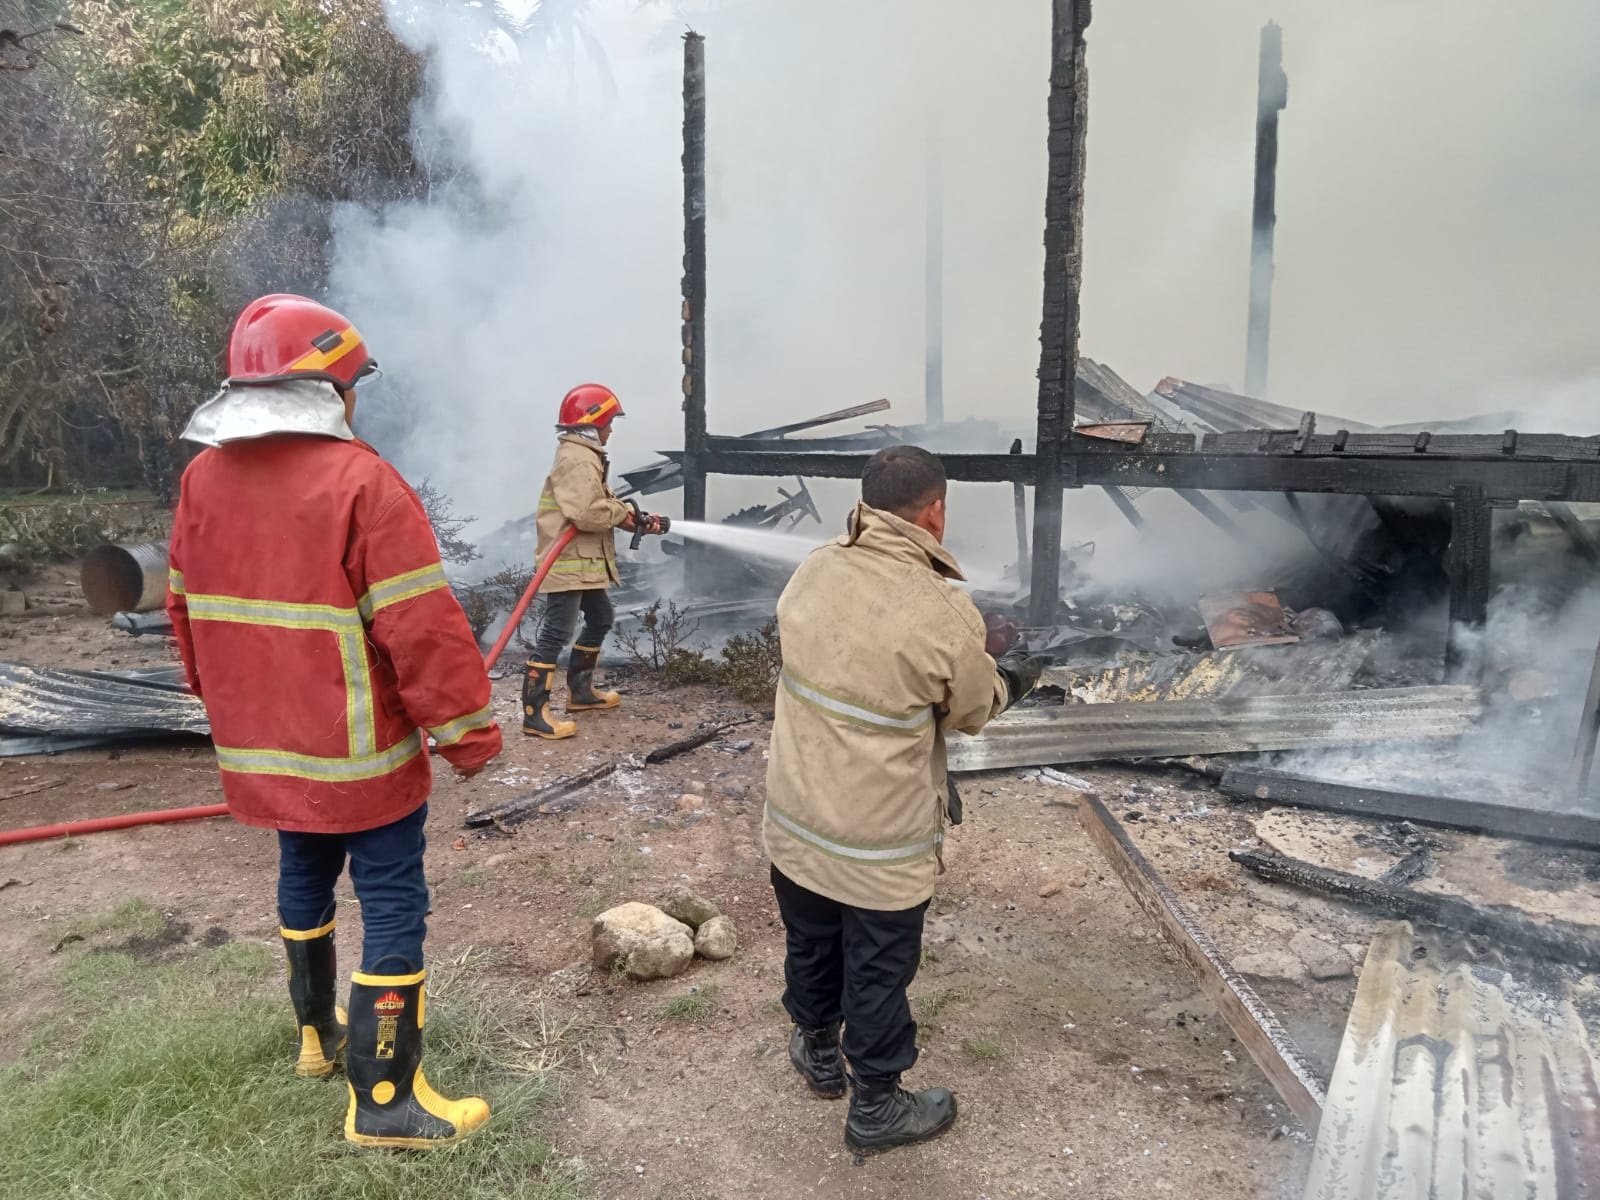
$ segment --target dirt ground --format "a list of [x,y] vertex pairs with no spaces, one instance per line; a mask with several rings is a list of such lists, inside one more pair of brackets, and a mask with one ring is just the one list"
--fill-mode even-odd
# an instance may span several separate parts
[[[580,717],[580,736],[555,746],[518,736],[515,680],[495,684],[496,709],[508,733],[505,756],[480,778],[463,784],[440,773],[429,816],[430,958],[493,953],[504,985],[579,1029],[569,1100],[552,1129],[563,1152],[586,1163],[598,1196],[650,1200],[851,1196],[943,1200],[1020,1196],[1298,1197],[1310,1143],[1080,829],[1075,808],[1085,784],[1106,801],[1231,957],[1283,955],[1317,935],[1357,964],[1372,927],[1360,914],[1252,880],[1225,858],[1230,847],[1317,840],[1376,874],[1404,851],[1346,846],[1348,831],[1225,802],[1201,776],[1129,767],[1073,771],[1080,784],[1026,770],[967,778],[967,822],[953,834],[927,926],[925,963],[911,990],[921,1026],[922,1058],[906,1083],[952,1087],[963,1115],[942,1140],[857,1163],[841,1144],[845,1103],[812,1099],[786,1060],[781,931],[759,839],[767,723],[759,717],[724,740],[655,767],[625,770],[588,790],[570,814],[535,817],[509,833],[465,830],[463,814],[599,762],[673,741],[699,721],[744,714],[736,703],[700,690],[665,691],[615,673],[628,695],[621,711]],[[236,938],[276,945],[273,835],[222,818],[0,849],[0,955],[20,985],[0,989],[0,1020],[25,1021],[53,964],[49,931],[66,918],[141,897],[201,929],[222,925]],[[1,828],[221,800],[213,759],[206,747],[147,747],[0,761]],[[592,976],[587,967],[592,916],[621,900],[650,899],[674,881],[713,897],[738,926],[739,952],[725,963],[698,962],[677,979],[642,985]],[[42,665],[125,667],[168,661],[169,642],[120,634],[78,610],[61,586],[60,607],[3,623],[0,657]],[[1323,1073],[1330,1071],[1355,984],[1353,974],[1317,983],[1289,961],[1288,979],[1259,981],[1263,994]],[[666,1016],[666,1002],[714,986],[714,1012],[697,1020]],[[347,971],[359,931],[359,909],[345,886],[340,913]]]

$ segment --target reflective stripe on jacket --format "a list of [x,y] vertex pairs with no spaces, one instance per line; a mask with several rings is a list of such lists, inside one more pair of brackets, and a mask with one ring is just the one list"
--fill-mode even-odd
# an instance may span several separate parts
[[962,579],[957,562],[930,534],[894,515],[859,505],[848,535],[813,552],[795,573],[778,602],[778,622],[783,656],[769,756],[764,834],[769,856],[781,872],[811,890],[856,907],[893,911],[913,907],[932,896],[944,834],[947,787],[944,729],[976,733],[1007,704],[1007,690],[984,646],[984,623],[969,597],[948,581]]
[[614,529],[628,517],[630,508],[617,498],[607,483],[609,466],[605,451],[596,441],[570,432],[559,437],[555,462],[541,495],[537,519],[537,562],[542,562],[562,530],[570,524],[578,529],[577,535],[557,559],[540,591],[546,593],[609,587],[618,582]]
[[502,734],[490,714],[490,687],[474,637],[444,575],[431,528],[416,496],[393,468],[364,443],[301,435],[278,435],[227,443],[201,453],[185,473],[171,541],[168,609],[191,686],[206,702],[226,797],[234,816],[247,823],[306,832],[350,832],[384,825],[411,813],[426,800],[432,783],[423,731],[435,738],[444,757],[460,767],[480,765],[500,752]]

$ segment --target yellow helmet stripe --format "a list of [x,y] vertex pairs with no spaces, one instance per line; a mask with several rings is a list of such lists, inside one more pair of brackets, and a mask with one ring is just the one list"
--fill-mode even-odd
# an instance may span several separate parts
[[328,351],[314,349],[289,365],[285,372],[325,370],[348,354],[358,345],[362,343],[361,336],[353,325],[339,332],[339,342]]
[[619,402],[613,394],[580,419],[579,424],[591,424],[596,423],[602,418],[613,410],[620,407]]

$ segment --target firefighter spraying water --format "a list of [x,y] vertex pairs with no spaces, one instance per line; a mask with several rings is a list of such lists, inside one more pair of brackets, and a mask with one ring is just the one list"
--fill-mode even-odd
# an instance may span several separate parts
[[568,714],[616,708],[622,700],[617,692],[594,690],[594,677],[603,643],[615,620],[608,590],[619,582],[614,534],[617,527],[634,533],[635,547],[643,535],[666,533],[669,520],[618,498],[610,486],[607,450],[615,419],[625,414],[617,397],[606,387],[590,383],[572,389],[562,401],[557,426],[560,432],[555,462],[541,492],[537,518],[539,563],[556,554],[542,588],[546,596],[544,611],[523,686],[523,733],[555,741],[576,735],[576,722],[555,717],[551,707],[554,677],[561,651],[573,640],[581,615],[584,625],[571,652],[567,674]]

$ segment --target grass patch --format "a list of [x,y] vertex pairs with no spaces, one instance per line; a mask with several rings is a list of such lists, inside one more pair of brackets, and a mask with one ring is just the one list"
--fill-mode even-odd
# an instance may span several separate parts
[[[260,946],[232,943],[182,952],[152,963],[122,949],[74,945],[64,951],[58,1004],[26,1030],[27,1047],[19,1061],[0,1069],[0,1138],[16,1151],[0,1157],[0,1197],[77,1197],[83,1200],[206,1200],[219,1196],[281,1200],[388,1200],[424,1196],[487,1200],[576,1200],[584,1191],[539,1130],[539,1114],[560,1095],[553,1066],[569,1029],[542,1013],[515,1031],[472,979],[493,957],[470,952],[438,966],[441,987],[430,991],[426,1065],[431,1080],[448,1096],[472,1090],[488,1098],[495,1112],[488,1125],[458,1147],[423,1153],[358,1150],[341,1137],[347,1093],[341,1081],[302,1081],[291,1072],[295,1033],[277,955]],[[73,923],[86,936],[147,936],[167,923],[152,908],[129,904],[111,914]]]
[[465,869],[460,873],[459,882],[463,887],[474,888],[481,887],[489,881],[489,874],[487,869],[481,866],[473,866]]
[[131,899],[110,912],[77,917],[62,925],[58,932],[58,944],[119,936],[155,938],[168,928],[168,918],[143,899]]
[[998,1038],[990,1037],[968,1038],[963,1044],[963,1048],[971,1058],[981,1061],[995,1061],[1004,1057],[1004,1047]]
[[917,1016],[931,1020],[936,1018],[953,1004],[968,998],[967,989],[958,987],[935,989],[917,998],[915,1002]]
[[715,1011],[720,998],[720,987],[715,984],[706,984],[693,991],[669,1001],[660,1007],[658,1012],[663,1019],[681,1021],[702,1021],[708,1019]]
[[939,955],[933,950],[925,947],[921,952],[919,962],[919,969],[924,969],[940,961]]

